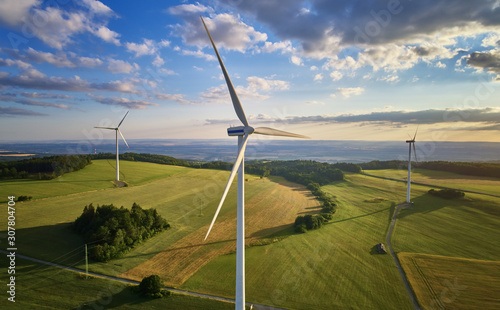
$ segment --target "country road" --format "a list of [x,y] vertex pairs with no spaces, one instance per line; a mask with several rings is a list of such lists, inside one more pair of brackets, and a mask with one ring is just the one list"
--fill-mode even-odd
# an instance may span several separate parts
[[397,215],[399,210],[407,204],[403,203],[398,205],[394,213],[389,230],[386,241],[389,249],[389,251],[395,262],[402,279],[405,285],[407,291],[412,302],[413,306],[415,310],[419,310],[421,309],[416,299],[407,279],[404,271],[392,247],[391,240],[392,235],[396,221]]
[[[168,287],[163,288],[167,290],[175,293],[187,295],[221,301],[223,302],[234,303],[234,299],[227,298],[211,295],[205,294],[182,290],[177,289]],[[67,270],[80,273],[85,274],[84,270],[53,263],[22,255],[16,253],[16,257],[27,260],[46,265]],[[140,282],[123,278],[110,276],[91,272],[89,272],[88,275],[95,277],[122,282],[123,283],[135,285],[139,285]],[[265,305],[255,304],[247,302],[246,305],[251,306],[256,310],[287,310],[283,308],[274,307]],[[9,254],[9,251],[0,250],[0,253]]]

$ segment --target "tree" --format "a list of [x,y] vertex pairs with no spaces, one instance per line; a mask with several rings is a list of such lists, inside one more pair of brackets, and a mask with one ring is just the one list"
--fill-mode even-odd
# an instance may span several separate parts
[[162,292],[162,288],[164,285],[163,281],[161,279],[158,275],[153,275],[143,278],[143,279],[139,285],[138,290],[140,293],[146,296],[151,297],[160,298],[167,295],[170,295],[170,292],[166,291]]

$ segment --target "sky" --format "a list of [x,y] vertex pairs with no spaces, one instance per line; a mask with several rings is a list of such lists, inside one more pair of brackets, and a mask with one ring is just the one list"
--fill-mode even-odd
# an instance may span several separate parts
[[93,126],[115,127],[130,110],[120,129],[126,139],[212,139],[227,138],[227,127],[242,125],[235,113],[218,63],[200,19],[202,15],[222,57],[251,126],[265,126],[307,135],[316,140],[406,140],[418,130],[417,140],[434,141],[500,141],[500,0],[335,0],[228,0],[194,1],[0,0],[0,140],[21,141],[46,140],[85,140],[93,142],[114,138],[114,133]]

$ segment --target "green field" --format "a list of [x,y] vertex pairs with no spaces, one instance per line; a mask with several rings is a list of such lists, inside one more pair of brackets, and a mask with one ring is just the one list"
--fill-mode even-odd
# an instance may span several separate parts
[[[234,188],[229,193],[209,243],[202,242],[230,172],[122,161],[121,170],[128,187],[116,188],[112,182],[114,175],[114,161],[98,160],[86,168],[51,181],[2,181],[0,188],[1,200],[12,194],[33,196],[35,200],[16,204],[16,238],[18,253],[69,266],[84,269],[84,245],[82,239],[70,230],[70,223],[78,217],[86,204],[112,204],[129,208],[134,201],[144,208],[154,208],[172,224],[172,228],[143,243],[120,258],[107,263],[90,262],[90,270],[97,273],[128,276],[134,279],[149,271],[162,274],[166,283],[187,290],[234,298],[235,258],[234,252],[236,192]],[[385,243],[389,226],[397,204],[406,199],[406,184],[357,174],[347,174],[345,182],[336,182],[321,188],[336,197],[340,206],[332,221],[320,229],[303,234],[294,234],[291,224],[296,215],[319,212],[318,204],[305,188],[274,177],[262,179],[246,174],[247,245],[246,258],[246,301],[295,309],[412,309],[411,302],[391,255],[376,255],[373,248],[376,243]],[[500,198],[468,193],[463,200],[447,200],[428,195],[429,186],[413,185],[412,191],[413,208],[400,210],[392,240],[394,251],[467,259],[447,261],[463,263],[472,260],[500,261]],[[489,191],[493,180],[472,178],[468,184],[465,178],[445,174],[441,180],[436,172],[431,180],[428,172],[426,182],[441,185],[440,180],[468,185],[479,191]],[[26,297],[26,303],[47,293],[47,300],[55,299],[60,308],[66,308],[64,297],[50,295],[41,288]],[[79,287],[80,279],[69,272],[65,281]],[[103,279],[95,279],[80,286],[96,284],[95,289],[101,287]],[[28,271],[42,268],[26,262],[21,269]],[[124,290],[116,293],[120,300],[130,298],[124,285]],[[6,217],[0,217],[0,227],[6,227]],[[133,306],[127,303],[113,307],[119,308]],[[415,290],[419,289],[420,282],[414,280]],[[130,300],[134,307],[143,303]],[[80,294],[76,301],[88,299]],[[59,282],[51,282],[50,286],[60,286]],[[5,231],[0,233],[0,238],[6,238]],[[47,276],[37,274],[40,280]]]
[[407,253],[400,253],[398,256],[407,273],[410,282],[420,302],[421,306],[427,309],[498,309],[500,302],[500,262],[457,258],[442,256]]
[[[24,260],[17,258],[16,263],[16,304],[7,300],[7,293],[3,290],[0,300],[0,309],[79,309],[83,310],[98,309],[170,309],[174,310],[183,309],[189,310],[210,309],[216,310],[223,309],[235,309],[233,304],[208,299],[176,294],[167,298],[157,299],[142,298],[134,293],[130,285],[116,281],[98,278],[91,278],[87,279],[81,274]],[[0,259],[0,263],[3,267],[8,263],[3,253]],[[5,275],[1,276],[3,287],[7,287],[4,283]]]
[[[96,160],[84,169],[75,173],[69,173],[52,180],[38,180],[24,179],[2,180],[0,190],[0,202],[7,202],[7,197],[12,195],[17,196],[24,195],[31,196],[35,199],[67,195],[116,187],[113,183],[116,173],[114,160]],[[123,161],[120,164],[120,171],[121,179],[131,185],[139,185],[173,175],[185,172],[190,169],[183,167],[170,166],[153,164],[143,165],[137,165],[135,162]]]
[[[351,175],[347,181],[324,186],[324,190],[336,196],[341,205],[332,222],[318,230],[299,235],[293,235],[277,243],[261,247],[251,247],[246,252],[247,298],[252,301],[294,309],[411,309],[411,303],[392,259],[389,255],[377,255],[373,253],[373,246],[380,242],[384,242],[394,208],[393,200],[397,196],[370,184],[371,178],[362,183],[358,175]],[[214,260],[187,281],[183,288],[228,296],[234,295],[234,255],[227,255]],[[371,202],[373,198],[383,197],[389,200],[378,203]]]
[[[424,169],[412,169],[412,174],[411,178],[413,182],[418,182],[428,184],[434,184],[442,186],[487,193],[500,195],[500,179],[496,178],[488,177],[468,176],[449,172]],[[408,170],[388,169],[384,169],[382,170],[364,170],[365,173],[378,176],[406,180],[408,175]]]

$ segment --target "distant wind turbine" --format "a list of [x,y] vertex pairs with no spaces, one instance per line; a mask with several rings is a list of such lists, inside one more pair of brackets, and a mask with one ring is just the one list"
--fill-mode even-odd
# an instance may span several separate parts
[[410,197],[411,177],[411,152],[413,146],[413,149],[416,162],[417,160],[417,159],[415,147],[415,140],[418,129],[418,126],[417,129],[415,132],[413,139],[407,140],[406,139],[406,143],[409,143],[409,152],[408,169],[407,188],[407,197],[406,202],[409,203],[410,203]]
[[237,242],[236,287],[235,309],[241,310],[245,309],[245,257],[244,253],[245,249],[244,218],[244,155],[249,136],[254,133],[257,134],[290,137],[311,139],[309,137],[266,127],[252,128],[249,124],[241,104],[217,49],[208,29],[202,17],[200,16],[204,27],[207,33],[216,55],[223,73],[230,95],[235,111],[239,119],[243,124],[243,126],[231,127],[227,129],[229,136],[238,136],[238,154],[221,199],[205,238],[206,240],[216,220],[231,185],[237,172],[238,175],[237,184]]
[[106,127],[95,127],[93,128],[107,129],[111,130],[115,130],[116,138],[116,181],[119,181],[119,153],[118,134],[119,134],[127,146],[128,149],[129,147],[129,146],[124,137],[119,129],[119,128],[123,122],[126,116],[128,115],[129,111],[127,111],[127,112],[116,128]]

